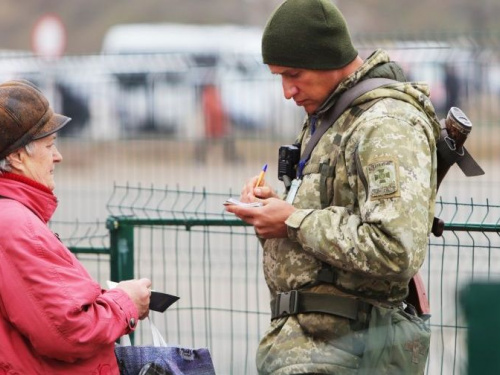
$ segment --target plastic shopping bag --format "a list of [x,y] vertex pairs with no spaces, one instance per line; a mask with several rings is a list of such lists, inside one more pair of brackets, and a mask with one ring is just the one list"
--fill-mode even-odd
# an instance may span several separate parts
[[153,346],[131,346],[130,341],[124,345],[116,345],[115,351],[121,375],[209,375],[215,375],[215,371],[209,350],[205,348],[194,349],[167,345],[161,334],[151,320],[149,319],[153,340]]

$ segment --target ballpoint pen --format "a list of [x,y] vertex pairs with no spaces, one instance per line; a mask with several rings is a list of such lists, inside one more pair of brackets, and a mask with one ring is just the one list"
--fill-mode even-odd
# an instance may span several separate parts
[[263,166],[257,181],[255,185],[255,187],[259,187],[262,182],[264,178],[266,170],[267,170],[267,163]]

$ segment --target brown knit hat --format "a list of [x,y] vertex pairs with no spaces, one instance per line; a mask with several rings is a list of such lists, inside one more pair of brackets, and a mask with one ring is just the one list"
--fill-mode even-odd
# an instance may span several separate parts
[[30,82],[25,80],[12,80],[0,84],[0,161],[14,151],[26,145],[32,141],[45,137],[58,131],[69,122],[71,118],[58,114],[54,113],[49,104],[48,100],[36,86]]

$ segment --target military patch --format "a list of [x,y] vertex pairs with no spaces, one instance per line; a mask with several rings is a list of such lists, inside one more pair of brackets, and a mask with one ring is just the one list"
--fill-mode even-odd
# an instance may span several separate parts
[[367,169],[368,173],[369,192],[369,196],[371,200],[390,198],[400,196],[399,187],[399,180],[398,165],[396,160],[385,159],[381,160],[378,160],[368,165]]

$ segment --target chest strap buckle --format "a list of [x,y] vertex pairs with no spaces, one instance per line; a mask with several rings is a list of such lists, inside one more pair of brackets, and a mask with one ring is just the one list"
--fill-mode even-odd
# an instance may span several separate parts
[[277,317],[298,314],[298,290],[291,290],[291,291],[278,294],[275,300],[276,302],[273,307],[272,316]]
[[281,318],[282,317],[304,313],[321,313],[335,315],[353,320],[358,320],[358,314],[361,310],[368,311],[372,307],[369,303],[352,298],[328,294],[324,294],[308,292],[303,292],[296,290],[291,291],[278,294],[271,302],[271,319]]

